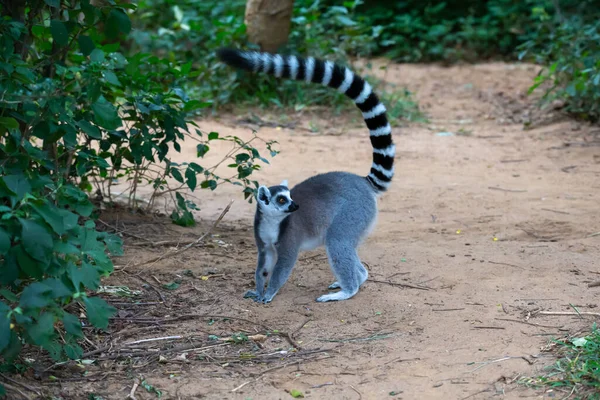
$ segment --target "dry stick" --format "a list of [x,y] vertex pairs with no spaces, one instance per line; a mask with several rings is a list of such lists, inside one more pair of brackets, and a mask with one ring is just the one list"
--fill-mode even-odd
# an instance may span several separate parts
[[231,391],[231,392],[235,392],[239,390],[248,384],[252,382],[253,381],[248,381],[246,382],[245,382],[240,385],[232,390]]
[[32,398],[20,390],[19,388],[6,383],[2,384],[8,389],[12,390],[19,393],[22,396],[26,399],[28,400],[32,400]]
[[435,312],[439,312],[454,311],[465,310],[465,308],[449,308],[445,309],[433,309],[431,310]]
[[128,346],[130,345],[143,343],[157,341],[167,340],[180,339],[184,337],[182,336],[169,336],[165,337],[153,338],[139,340],[131,342],[124,343],[123,346]]
[[135,380],[132,388],[126,399],[131,400],[136,400],[135,393],[135,392],[140,384],[140,380],[141,379],[137,378]]
[[592,288],[590,287],[599,287],[600,285],[600,281],[594,281],[596,282],[589,283],[588,286],[588,287]]
[[360,392],[355,388],[351,385],[350,384],[350,388],[354,390],[359,396],[359,400],[363,399],[362,398],[362,396],[361,392]]
[[554,326],[538,324],[533,323],[525,321],[515,320],[516,319],[500,318],[493,318],[496,320],[511,322],[519,323],[542,328],[547,328],[558,329],[563,328],[560,326]]
[[568,212],[557,210],[550,209],[546,208],[541,208],[541,210],[545,211],[552,212],[560,214],[570,215],[570,213]]
[[20,382],[13,379],[4,375],[5,374],[0,374],[0,377],[9,381],[26,389],[36,394],[41,397],[43,395],[38,390]]
[[389,281],[375,280],[371,279],[367,281],[377,283],[392,285],[390,286],[404,287],[422,290],[430,290],[433,288],[423,286],[419,286],[408,284],[401,283],[387,282]]
[[523,269],[522,267],[512,264],[500,262],[488,261],[488,263],[497,265],[501,265],[513,267],[521,269]]
[[155,263],[167,257],[171,257],[182,253],[188,250],[188,249],[201,242],[214,230],[228,212],[234,200],[230,200],[229,204],[225,208],[218,218],[208,230],[208,231],[199,237],[198,239],[182,248],[172,252],[168,252],[149,260],[148,260],[129,266],[129,268],[136,268],[144,265],[151,264]]
[[475,326],[472,328],[479,329],[495,329],[502,330],[506,329],[504,327],[490,326]]
[[299,327],[290,334],[292,337],[296,335],[305,325],[312,321],[312,319],[311,318],[307,318]]
[[527,190],[520,190],[506,189],[498,187],[491,187],[491,186],[487,189],[502,191],[509,192],[520,193],[527,192]]
[[588,312],[556,312],[544,311],[540,311],[540,312],[535,313],[539,315],[558,316],[574,316],[583,315],[596,316],[600,316],[600,313]]

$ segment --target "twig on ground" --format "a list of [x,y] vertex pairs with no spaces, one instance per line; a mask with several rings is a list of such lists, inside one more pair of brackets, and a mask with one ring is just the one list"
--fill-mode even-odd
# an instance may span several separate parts
[[600,287],[600,281],[594,281],[596,282],[592,282],[588,284],[588,287]]
[[449,308],[445,309],[433,309],[431,310],[435,312],[439,312],[454,311],[465,310],[465,308]]
[[506,329],[504,327],[492,326],[475,326],[472,328],[479,329],[493,329],[502,330]]
[[522,190],[506,189],[498,187],[493,187],[491,186],[487,189],[502,191],[506,192],[521,193],[527,192],[527,190]]
[[187,245],[180,249],[162,254],[149,260],[144,261],[131,265],[127,266],[127,268],[135,268],[149,264],[153,264],[168,257],[172,257],[180,254],[188,250],[188,249],[201,242],[208,236],[209,236],[222,220],[229,210],[233,202],[232,199],[225,208],[217,219],[209,229],[197,239],[193,242]]
[[384,365],[385,365],[396,362],[406,362],[411,361],[422,360],[419,358],[413,358],[405,359],[401,357],[398,357],[384,363]]
[[131,390],[126,399],[129,400],[136,400],[135,393],[135,392],[140,384],[140,378],[135,378],[135,380]]
[[253,381],[248,381],[246,382],[245,382],[240,385],[232,390],[231,391],[231,392],[235,392],[239,390],[248,384],[252,382]]
[[184,336],[171,336],[155,338],[143,339],[131,342],[124,343],[123,346],[127,346],[137,344],[149,342],[167,340],[181,339]]
[[167,303],[166,299],[160,290],[153,285],[144,278],[143,278],[137,274],[129,274],[127,271],[123,270],[122,271],[140,280],[146,284],[154,291],[158,294],[160,298],[162,303],[167,307]]
[[496,320],[519,323],[542,328],[547,328],[558,329],[563,328],[560,326],[554,326],[538,324],[533,323],[525,321],[518,320],[505,318],[495,318],[495,320]]
[[28,400],[32,400],[32,398],[26,394],[17,387],[9,384],[7,383],[3,383],[3,386],[6,388],[16,392],[20,394],[24,398]]
[[293,337],[307,324],[313,320],[310,318],[309,318],[303,322],[298,328],[291,333],[292,338]]
[[488,263],[497,265],[501,265],[513,267],[521,269],[523,269],[522,267],[512,264],[500,262],[489,261],[488,259]]
[[482,364],[477,367],[469,372],[471,373],[476,371],[488,365],[512,359],[521,359],[525,360],[528,364],[532,365],[533,363],[532,361],[523,356],[509,356],[498,359],[489,361],[488,361],[473,363],[474,364]]
[[359,338],[337,339],[318,339],[319,341],[341,343],[359,341],[366,341],[379,340],[386,339],[393,336],[393,333],[387,333],[389,334],[374,335],[367,337],[363,338]]
[[422,290],[432,290],[432,288],[430,287],[413,285],[409,284],[401,283],[390,282],[386,281],[369,279],[368,282],[372,282],[376,283],[385,284],[392,285],[390,286],[404,287]]
[[360,392],[355,388],[351,385],[349,385],[351,389],[353,389],[359,396],[359,400],[362,399],[362,395],[361,392]]
[[119,233],[141,240],[147,244],[150,244],[151,242],[144,238],[138,235],[133,234],[125,230],[121,230],[116,227],[112,226],[106,222],[100,219],[97,219],[98,222],[111,229],[116,233],[118,234]]
[[335,384],[332,382],[325,382],[327,383],[319,384],[311,386],[311,389],[315,389],[324,387],[325,386],[329,386]]
[[558,312],[544,311],[540,311],[535,314],[541,315],[554,316],[579,316],[583,315],[594,316],[600,316],[600,313],[590,312]]
[[570,215],[570,213],[568,212],[557,210],[550,209],[546,208],[541,208],[541,210],[545,211],[552,212],[560,214]]
[[22,383],[4,375],[5,374],[0,374],[0,378],[1,377],[6,380],[22,387],[38,395],[38,396],[42,396],[41,392],[39,390]]

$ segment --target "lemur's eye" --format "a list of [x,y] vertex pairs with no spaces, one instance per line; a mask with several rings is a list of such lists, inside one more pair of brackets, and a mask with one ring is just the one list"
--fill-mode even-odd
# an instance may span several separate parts
[[278,201],[278,203],[283,205],[284,204],[286,203],[286,198],[282,197],[279,197],[277,201]]

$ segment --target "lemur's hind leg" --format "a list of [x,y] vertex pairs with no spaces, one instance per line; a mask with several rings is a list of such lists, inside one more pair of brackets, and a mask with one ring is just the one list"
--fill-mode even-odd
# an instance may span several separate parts
[[[368,272],[361,263],[361,266],[364,268],[362,269],[364,270],[360,271],[361,278],[361,282],[360,286],[363,286],[361,285],[365,283],[368,278]],[[327,287],[330,290],[340,289],[341,287],[340,283],[337,280]]]
[[326,241],[327,253],[331,267],[338,280],[334,283],[338,283],[341,290],[337,292],[324,295],[317,298],[318,302],[336,301],[349,299],[357,293],[363,280],[363,275],[360,269],[362,265],[353,244],[346,240],[332,239]]

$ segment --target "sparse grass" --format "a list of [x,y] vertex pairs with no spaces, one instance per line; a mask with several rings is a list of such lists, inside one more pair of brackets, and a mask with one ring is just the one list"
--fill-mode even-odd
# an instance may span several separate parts
[[565,395],[556,398],[600,400],[600,332],[595,323],[587,336],[562,340],[555,340],[552,351],[556,353],[558,359],[550,366],[546,367],[543,375],[533,378],[523,378],[520,383],[537,388],[557,391]]

